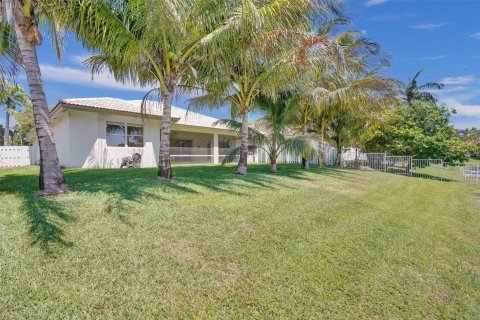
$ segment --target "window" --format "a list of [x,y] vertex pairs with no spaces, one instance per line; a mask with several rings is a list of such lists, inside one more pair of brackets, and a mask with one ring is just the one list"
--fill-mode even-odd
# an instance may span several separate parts
[[233,142],[233,138],[226,136],[219,136],[219,140],[218,144],[219,148],[229,149],[232,145],[234,141]]
[[172,147],[186,147],[190,148],[193,147],[193,140],[179,139],[172,139],[171,144]]
[[107,146],[122,147],[126,146],[125,145],[125,124],[123,123],[119,123],[107,122],[106,129],[106,136]]
[[142,125],[123,123],[111,122],[107,122],[106,127],[106,138],[107,146],[118,147],[143,147],[143,127]]
[[143,147],[143,126],[141,125],[127,124],[127,145],[130,147]]

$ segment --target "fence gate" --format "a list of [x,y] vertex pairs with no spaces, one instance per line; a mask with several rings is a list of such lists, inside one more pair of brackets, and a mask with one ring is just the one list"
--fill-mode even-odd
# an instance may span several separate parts
[[385,159],[385,172],[390,173],[410,176],[411,172],[412,164],[412,157],[410,156],[386,156]]

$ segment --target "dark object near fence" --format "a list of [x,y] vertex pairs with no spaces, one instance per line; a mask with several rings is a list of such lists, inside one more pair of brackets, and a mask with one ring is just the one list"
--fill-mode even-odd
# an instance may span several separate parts
[[139,168],[141,164],[141,156],[139,153],[135,153],[131,156],[123,157],[122,159],[121,168],[125,167],[130,168]]

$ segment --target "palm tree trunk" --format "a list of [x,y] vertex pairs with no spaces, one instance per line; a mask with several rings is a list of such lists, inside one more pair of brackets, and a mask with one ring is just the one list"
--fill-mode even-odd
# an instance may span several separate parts
[[342,159],[343,147],[341,138],[340,135],[337,139],[336,144],[337,155],[336,160],[336,166],[342,166]]
[[4,137],[4,146],[8,146],[9,144],[9,136],[10,120],[10,116],[9,109],[7,106],[6,112]]
[[[309,155],[304,154],[303,153],[302,158],[301,168],[307,170],[309,169],[309,159],[307,159],[307,156]],[[305,136],[307,135],[307,127],[308,126],[304,125],[302,127],[302,135]]]
[[241,175],[246,175],[247,173],[247,169],[248,147],[248,111],[244,111],[242,115],[242,133],[240,149],[240,157],[236,170],[236,174]]
[[272,141],[272,148],[270,156],[270,164],[271,162],[270,171],[272,173],[277,173],[277,160],[278,154],[277,147],[277,143],[275,138],[273,138]]
[[318,150],[318,164],[319,168],[323,167],[324,157],[323,142],[323,138],[320,139],[320,144]]
[[324,158],[324,139],[325,125],[325,121],[323,118],[320,131],[320,144],[318,152],[318,166],[321,167],[323,166]]
[[171,120],[171,106],[173,98],[173,91],[167,90],[163,95],[163,103],[162,124],[160,144],[159,161],[158,167],[157,180],[162,181],[170,181],[173,175],[172,174],[170,154],[170,142]]
[[277,165],[276,160],[271,160],[270,172],[273,173],[277,173]]
[[24,17],[22,11],[17,7],[15,7],[14,18],[14,25],[17,38],[17,42],[23,59],[23,66],[25,70],[31,98],[35,124],[36,133],[38,141],[40,153],[40,163],[39,190],[38,195],[52,195],[68,193],[69,191],[60,168],[49,111],[43,85],[42,78],[36,51],[36,45],[27,41],[24,34],[29,26],[29,24]]

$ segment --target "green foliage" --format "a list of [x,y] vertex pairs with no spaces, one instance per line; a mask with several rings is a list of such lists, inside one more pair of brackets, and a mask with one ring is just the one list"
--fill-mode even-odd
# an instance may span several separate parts
[[[9,116],[14,115],[17,107],[24,107],[29,105],[30,101],[30,97],[24,91],[23,87],[18,84],[11,84],[5,79],[0,79],[0,106],[5,106],[6,112]],[[16,128],[12,132],[11,128],[4,128],[13,134],[14,140],[8,139],[11,144],[22,144],[22,139],[19,132],[20,127],[16,126]],[[25,130],[31,129],[33,127],[25,123]],[[31,124],[33,125],[33,113],[30,107],[31,119]]]
[[10,25],[3,17],[1,13],[1,7],[0,10],[0,76],[4,77],[16,75],[17,67],[15,56],[15,40],[12,35],[13,33],[11,29]]
[[405,86],[404,93],[405,99],[409,105],[415,100],[421,100],[429,102],[436,103],[437,99],[435,95],[426,89],[436,89],[438,90],[443,89],[444,85],[445,84],[433,82],[429,82],[422,85],[419,85],[417,80],[423,70],[417,72],[415,76],[411,79],[409,81]]
[[26,105],[30,102],[30,98],[28,94],[26,94],[23,88],[20,84],[11,84],[5,79],[0,79],[0,106],[4,105],[12,113],[17,107]]
[[468,144],[471,146],[471,151],[470,156],[474,157],[475,156],[480,156],[480,129],[478,129],[474,127],[470,129],[466,128],[468,129],[457,130],[457,134],[456,134],[459,139]]
[[28,144],[26,137],[34,128],[34,117],[31,104],[28,103],[23,106],[22,110],[14,112],[14,117],[17,124],[14,129],[18,134],[20,141],[21,139],[21,144]]
[[419,159],[442,159],[448,162],[464,162],[469,151],[469,145],[461,141],[456,135],[456,130],[450,124],[450,112],[448,108],[444,106],[439,106],[434,103],[420,100],[414,100],[410,105],[404,106],[398,106],[394,108],[393,114],[388,123],[383,127],[376,127],[371,134],[371,138],[365,143],[367,151],[386,151],[390,154],[412,156]]
[[[261,94],[256,97],[254,102],[257,107],[264,115],[254,123],[255,128],[249,127],[249,153],[259,149],[265,150],[272,164],[276,163],[279,155],[283,152],[295,154],[312,154],[316,153],[318,136],[310,134],[304,136],[295,134],[291,129],[298,123],[299,110],[296,98],[289,92],[281,92],[274,98]],[[235,130],[240,133],[242,128],[242,124],[233,120],[222,120],[217,123],[225,125]],[[223,164],[233,161],[235,157],[240,151],[240,147],[233,147],[224,159]]]

